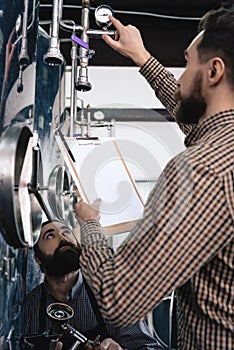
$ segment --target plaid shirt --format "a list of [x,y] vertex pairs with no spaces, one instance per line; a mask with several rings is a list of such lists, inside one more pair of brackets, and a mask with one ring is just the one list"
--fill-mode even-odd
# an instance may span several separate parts
[[[175,289],[176,291],[178,308],[179,349],[229,350],[234,349],[234,190],[234,109],[210,116],[189,131],[185,141],[187,149],[172,159],[165,168],[150,195],[146,204],[143,218],[116,252],[109,247],[97,223],[91,220],[82,226],[82,236],[84,248],[81,260],[84,274],[89,281],[98,299],[103,315],[116,325],[126,325],[144,319],[150,311]],[[173,94],[177,84],[174,78],[156,59],[151,58],[140,71],[154,89],[156,94],[173,115],[175,105]]]

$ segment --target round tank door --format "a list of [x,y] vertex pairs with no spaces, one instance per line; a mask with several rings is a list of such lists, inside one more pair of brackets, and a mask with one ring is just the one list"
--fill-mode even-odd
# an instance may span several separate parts
[[[42,210],[34,194],[29,191],[29,185],[32,179],[33,165],[33,150],[35,139],[30,129],[26,126],[19,123],[7,127],[2,134],[0,140],[0,224],[1,230],[5,239],[8,244],[16,248],[28,246],[32,247],[38,238],[42,217]],[[40,160],[38,179],[38,181],[42,181],[42,165]]]

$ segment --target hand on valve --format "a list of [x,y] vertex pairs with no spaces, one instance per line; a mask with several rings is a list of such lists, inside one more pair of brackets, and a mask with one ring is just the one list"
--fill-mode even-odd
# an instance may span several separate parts
[[129,25],[125,26],[118,20],[110,15],[110,19],[116,30],[115,38],[113,40],[109,35],[105,34],[102,37],[105,42],[112,48],[116,51],[125,56],[133,60],[139,67],[143,66],[146,62],[151,56],[151,55],[146,49],[143,42],[141,35],[139,31],[135,26]]

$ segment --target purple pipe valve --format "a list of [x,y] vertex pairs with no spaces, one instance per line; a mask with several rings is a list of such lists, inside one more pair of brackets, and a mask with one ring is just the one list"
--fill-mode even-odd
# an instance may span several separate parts
[[71,37],[72,40],[79,45],[84,48],[88,50],[89,46],[89,45],[78,37],[73,34]]

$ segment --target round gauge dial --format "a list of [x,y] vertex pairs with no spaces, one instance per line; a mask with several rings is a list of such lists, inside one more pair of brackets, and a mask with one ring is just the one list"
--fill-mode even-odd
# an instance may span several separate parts
[[103,112],[101,111],[97,111],[95,112],[94,112],[93,116],[95,120],[100,121],[105,119],[105,116]]
[[107,5],[100,5],[100,6],[96,8],[95,13],[95,19],[98,26],[103,27],[109,27],[112,23],[109,18],[110,14],[112,16],[114,16],[114,13],[111,7]]

